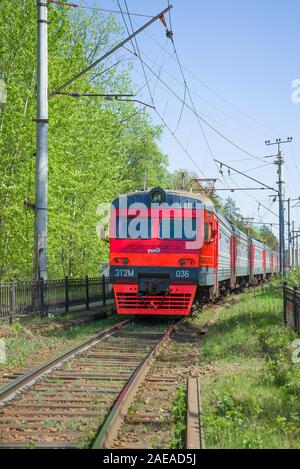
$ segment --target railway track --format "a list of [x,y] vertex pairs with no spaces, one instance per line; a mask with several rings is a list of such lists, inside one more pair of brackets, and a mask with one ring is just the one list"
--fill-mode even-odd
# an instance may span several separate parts
[[99,441],[111,434],[110,426],[113,422],[117,428],[118,415],[126,409],[159,349],[175,328],[158,325],[133,324],[129,321],[123,321],[93,337],[43,365],[22,375],[0,389],[0,448],[62,448],[99,447]]
[[[157,449],[172,448],[205,449],[204,430],[201,422],[202,414],[199,377],[196,369],[199,358],[197,351],[203,330],[191,328],[184,320],[178,323],[169,341],[149,367],[142,384],[137,390],[134,399],[130,399],[130,406],[126,405],[121,408],[117,405],[112,409],[111,416],[94,444],[94,448],[129,449]],[[174,440],[174,428],[182,430],[176,430],[176,439]],[[178,412],[179,406],[181,415],[178,421]],[[177,391],[183,392],[180,397]],[[177,409],[174,415],[174,405]],[[183,431],[186,424],[186,432]]]
[[[39,367],[19,376],[11,376],[15,380],[0,389],[0,448],[70,448],[91,447],[95,449],[106,448],[149,448],[149,437],[167,433],[165,429],[172,424],[169,406],[171,398],[178,385],[185,384],[187,391],[186,416],[187,428],[185,445],[187,449],[205,449],[204,430],[201,421],[202,414],[199,377],[193,373],[193,364],[187,349],[194,343],[198,348],[200,336],[206,334],[211,323],[217,319],[219,306],[233,300],[226,297],[213,306],[215,311],[211,319],[205,323],[196,331],[190,330],[184,319],[178,322],[167,330],[166,326],[160,325],[133,324],[129,321],[123,321],[104,331]],[[144,401],[142,409],[132,411],[131,404],[140,392]],[[166,347],[158,354],[160,348],[172,332],[171,348]],[[179,374],[175,367],[179,364],[185,371]],[[147,434],[148,441],[144,441],[141,431]]]

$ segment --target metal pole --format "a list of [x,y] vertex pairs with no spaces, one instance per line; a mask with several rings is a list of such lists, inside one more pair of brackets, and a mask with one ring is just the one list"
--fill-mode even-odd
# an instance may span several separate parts
[[[280,249],[279,252],[280,268],[280,272],[284,277],[286,274],[285,249],[285,238],[284,205],[284,195],[285,191],[284,189],[285,183],[283,180],[282,167],[284,163],[284,156],[281,150],[281,144],[285,144],[293,142],[293,137],[288,137],[286,141],[284,141],[281,139],[276,139],[276,142],[271,143],[268,139],[265,143],[267,146],[274,145],[278,145],[278,150],[277,159],[274,163],[278,165],[278,178],[279,212],[279,225],[280,223],[279,232],[279,245]],[[274,155],[268,156],[273,157]]]
[[47,281],[47,221],[48,199],[48,37],[48,9],[46,0],[37,0],[37,100],[37,115],[36,120],[37,124],[36,141],[36,179],[35,202],[35,225],[34,260],[34,271],[35,281],[39,281],[42,278]]
[[13,324],[16,310],[15,297],[15,285],[13,281],[10,286],[10,321],[9,319],[10,324]]
[[[292,243],[292,267],[294,270],[295,266],[295,239],[293,234]],[[294,235],[295,229],[295,223],[293,220],[292,225],[292,231]]]
[[291,198],[289,198],[288,201],[288,268],[292,267],[291,266]]
[[298,270],[299,264],[299,236],[297,236],[296,241],[296,267]]
[[69,311],[69,279],[67,275],[65,278],[65,313],[68,313]]
[[106,280],[105,275],[102,275],[102,298],[103,306],[106,306]]
[[86,310],[89,310],[89,306],[90,302],[89,297],[89,278],[90,277],[86,276]]
[[285,259],[284,261],[285,253],[285,233],[284,210],[284,205],[283,201],[284,197],[284,184],[282,171],[282,167],[284,163],[284,158],[279,146],[278,159],[277,158],[278,171],[278,175],[279,197],[279,214],[280,234],[279,238],[280,250],[280,271],[282,275],[285,275]]

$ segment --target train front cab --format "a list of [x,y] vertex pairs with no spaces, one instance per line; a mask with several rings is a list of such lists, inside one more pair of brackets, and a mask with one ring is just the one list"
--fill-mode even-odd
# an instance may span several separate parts
[[[142,203],[147,207],[143,214],[149,225],[149,235],[143,238],[129,236],[129,232],[125,226],[126,233],[121,236],[118,228],[124,221],[128,224],[137,213],[120,210],[120,199],[116,199],[113,203],[113,211],[116,215],[116,230],[111,227],[110,242],[110,275],[113,286],[117,314],[124,315],[154,315],[185,316],[189,315],[192,307],[201,276],[201,269],[199,269],[200,251],[204,242],[204,204],[190,194],[182,194],[170,191],[165,191],[166,197],[165,203],[169,206],[178,203],[180,208],[171,210],[168,214],[171,229],[169,237],[162,234],[166,216],[166,210],[160,208],[156,211],[150,210],[150,192],[133,193],[127,196],[129,206],[134,203]],[[175,225],[182,216],[182,208],[185,203],[189,203],[193,208],[185,212],[185,217],[190,218],[190,224],[195,224],[198,210],[201,222],[198,228],[202,239],[200,246],[193,245],[193,240],[188,240],[181,236],[176,235]],[[207,215],[206,236],[211,236],[213,228],[210,223],[210,215]],[[215,262],[207,256],[205,270],[210,271],[210,262]]]

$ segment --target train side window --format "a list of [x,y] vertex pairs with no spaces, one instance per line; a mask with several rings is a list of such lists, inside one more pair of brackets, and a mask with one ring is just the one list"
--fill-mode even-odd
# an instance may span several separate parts
[[205,223],[204,226],[204,238],[205,242],[209,243],[212,239],[212,224],[210,223]]

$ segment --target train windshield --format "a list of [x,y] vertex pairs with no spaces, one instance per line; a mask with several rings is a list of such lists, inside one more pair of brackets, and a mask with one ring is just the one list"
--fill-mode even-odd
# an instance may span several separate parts
[[160,220],[160,226],[159,239],[173,239],[194,241],[196,238],[197,219],[166,218]]
[[152,239],[153,224],[149,218],[135,217],[137,218],[117,218],[116,223],[116,238],[121,239]]
[[187,219],[175,218],[164,218],[159,220],[155,218],[138,217],[132,218],[121,217],[116,219],[116,239],[132,239],[136,240],[141,239],[153,239],[155,238],[162,239],[192,241],[196,241],[197,231],[197,220],[191,218]]

